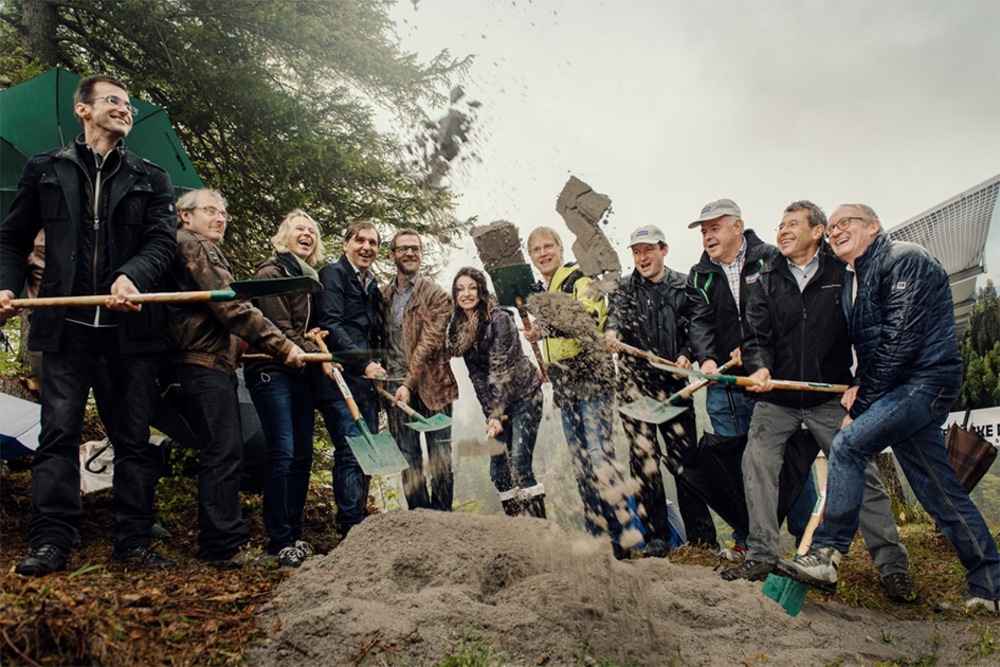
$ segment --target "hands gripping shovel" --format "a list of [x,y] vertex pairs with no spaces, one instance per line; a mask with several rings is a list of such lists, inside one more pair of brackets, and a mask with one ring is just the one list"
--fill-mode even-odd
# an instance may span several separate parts
[[[333,366],[334,379],[344,398],[360,434],[345,437],[364,473],[368,475],[387,475],[400,472],[408,467],[407,463],[394,439],[389,432],[372,433],[360,412],[356,402],[340,371]],[[321,335],[314,339],[319,348],[325,353],[329,351]]]
[[[496,432],[491,428],[487,434],[486,440],[482,441],[474,438],[464,439],[456,443],[459,457],[482,456],[496,456],[507,452],[506,446],[501,442],[495,439]],[[506,414],[499,418],[501,422],[506,422],[508,418]]]
[[[683,403],[689,399],[695,392],[708,385],[712,380],[703,379],[675,393],[663,401],[658,401],[648,396],[644,396],[634,401],[621,405],[618,410],[630,418],[654,424],[660,424],[670,421],[688,409]],[[719,368],[719,372],[723,373],[737,363],[735,356]],[[632,353],[631,350],[642,352],[634,348],[623,346],[623,350]]]
[[393,405],[400,409],[415,421],[409,422],[404,425],[419,432],[437,431],[451,426],[452,422],[451,418],[443,414],[438,413],[425,417],[401,401],[397,401],[394,395],[390,393],[382,387],[377,384],[375,386],[376,391]]

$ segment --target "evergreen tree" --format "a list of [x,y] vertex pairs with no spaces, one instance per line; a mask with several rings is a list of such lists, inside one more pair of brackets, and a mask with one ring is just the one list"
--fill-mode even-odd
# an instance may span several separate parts
[[964,377],[959,406],[975,409],[1000,405],[1000,301],[992,281],[988,281],[986,286],[979,291],[964,337],[960,344],[960,348],[964,364]]

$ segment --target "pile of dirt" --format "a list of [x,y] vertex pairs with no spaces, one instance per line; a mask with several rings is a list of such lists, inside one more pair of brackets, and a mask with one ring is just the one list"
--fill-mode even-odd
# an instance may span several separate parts
[[760,593],[761,585],[747,582],[723,583],[713,569],[655,559],[615,562],[607,543],[536,519],[439,513],[422,510],[393,512],[369,518],[328,556],[311,559],[282,585],[260,618],[265,640],[252,651],[252,665],[400,664],[429,665],[456,651],[463,639],[473,638],[503,652],[503,664],[579,664],[585,659],[647,665],[767,664],[771,667],[904,660],[936,653],[938,664],[959,664],[965,660],[963,623],[900,621],[882,614],[846,608],[835,603],[808,603],[795,619]]

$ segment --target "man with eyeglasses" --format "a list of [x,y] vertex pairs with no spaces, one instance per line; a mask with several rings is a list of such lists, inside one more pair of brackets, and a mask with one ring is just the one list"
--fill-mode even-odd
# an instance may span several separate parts
[[122,407],[121,416],[106,425],[115,448],[114,494],[111,513],[115,520],[113,560],[135,567],[162,568],[174,565],[150,549],[156,464],[149,442],[149,420],[156,393],[154,377],[160,354],[165,348],[162,307],[151,304],[142,307],[128,301],[129,296],[154,290],[175,252],[173,188],[166,171],[129,151],[123,142],[132,127],[133,113],[125,86],[112,76],[98,75],[82,78],[74,94],[74,112],[84,131],[72,144],[32,157],[25,166],[11,208],[0,229],[0,320],[17,313],[10,303],[24,287],[28,256],[39,231],[45,230],[45,265],[39,293],[40,297],[109,295],[102,306],[43,308],[33,314],[29,338],[29,349],[45,354],[41,388],[41,432],[32,472],[33,519],[29,525],[30,554],[15,568],[18,575],[39,576],[65,569],[68,553],[79,543],[83,509],[80,494],[79,447],[85,407],[102,357],[111,371],[111,385]]
[[[423,251],[421,236],[413,229],[404,229],[397,232],[390,241],[390,256],[397,269],[397,275],[380,289],[388,310],[386,329],[387,352],[386,367],[391,379],[387,388],[394,394],[395,402],[407,405],[423,415],[438,413],[451,417],[453,403],[458,397],[457,382],[451,369],[450,356],[445,348],[446,334],[452,311],[452,300],[448,293],[420,273]],[[389,428],[409,466],[402,474],[403,490],[409,509],[427,508],[442,511],[452,511],[454,484],[451,454],[451,426],[425,433],[429,469],[425,477],[419,432],[404,425],[410,419],[399,407],[389,406],[387,412]]]
[[[171,348],[159,377],[164,398],[185,417],[199,444],[198,483],[199,519],[198,558],[222,569],[243,567],[249,560],[249,530],[242,520],[239,497],[243,460],[243,440],[241,431],[236,372],[241,352],[241,339],[290,366],[300,368],[302,349],[288,338],[248,300],[175,304],[168,307],[168,336]],[[185,193],[177,200],[177,251],[170,272],[171,288],[178,291],[226,290],[233,279],[228,261],[219,248],[230,219],[223,196],[217,190],[201,189]]]
[[[747,558],[737,567],[722,572],[723,580],[763,580],[775,568],[779,555],[779,480],[786,449],[802,445],[791,439],[804,423],[827,456],[845,415],[839,396],[816,392],[772,391],[771,376],[826,383],[851,383],[853,355],[841,302],[846,265],[833,254],[824,238],[827,220],[823,211],[810,200],[792,202],[784,212],[776,237],[780,253],[765,264],[755,289],[751,291],[747,303],[742,350],[743,363],[756,385],[746,389],[757,396],[742,464],[750,527]],[[890,501],[872,461],[866,466],[860,528],[889,599],[900,604],[917,601],[910,578],[907,549],[901,544]],[[811,461],[815,446],[803,454]]]
[[[692,351],[701,371],[710,374],[716,373],[719,365],[734,355],[739,359],[743,337],[743,320],[749,294],[759,279],[762,266],[779,254],[777,248],[761,240],[753,230],[745,229],[740,207],[731,199],[724,198],[709,203],[704,206],[698,219],[688,225],[689,229],[700,228],[704,251],[699,261],[688,274],[688,296],[691,306],[689,332]],[[706,391],[706,407],[715,435],[727,437],[747,435],[755,399],[740,387],[728,384],[713,384]],[[789,531],[798,539],[804,531],[816,498],[811,472],[805,488],[787,517]],[[734,547],[720,549],[720,555],[735,562],[743,561],[746,553],[746,537],[733,531]],[[729,372],[738,375],[746,372],[738,367]]]
[[[609,535],[615,559],[631,558],[631,549],[644,547],[644,529],[638,517],[635,496],[627,492],[621,468],[615,459],[614,445],[611,435],[614,413],[611,362],[607,347],[583,346],[579,340],[549,324],[545,330],[537,324],[524,331],[528,342],[540,342],[553,390],[554,401],[560,410],[564,434],[569,448],[580,495],[584,505],[585,528],[593,536]],[[603,298],[589,289],[593,279],[584,275],[577,261],[563,265],[563,245],[557,232],[549,227],[537,227],[528,236],[528,250],[532,263],[542,276],[538,290],[563,295],[578,302],[592,319],[580,325],[592,330],[595,338],[601,337],[607,316],[607,308]]]
[[841,401],[847,413],[831,446],[825,515],[808,554],[795,562],[779,561],[781,573],[811,585],[827,588],[837,585],[839,561],[848,550],[859,523],[865,489],[865,469],[871,458],[890,446],[919,501],[954,547],[966,571],[968,588],[963,601],[965,608],[1000,614],[1000,555],[986,522],[957,478],[948,458],[941,426],[962,385],[962,359],[959,351],[951,290],[946,270],[926,249],[915,244],[890,240],[873,209],[863,204],[842,204],[830,218],[829,242],[835,253],[850,266],[842,293],[849,334],[858,358],[854,384]]

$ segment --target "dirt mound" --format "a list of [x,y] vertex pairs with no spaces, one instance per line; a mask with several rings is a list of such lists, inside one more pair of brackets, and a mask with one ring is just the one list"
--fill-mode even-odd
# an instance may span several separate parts
[[260,620],[267,639],[252,652],[252,665],[431,664],[456,651],[463,637],[473,637],[503,653],[503,665],[576,664],[584,657],[645,665],[767,664],[771,667],[826,663],[843,658],[846,664],[936,653],[942,665],[964,660],[962,633],[944,623],[899,621],[880,614],[849,609],[834,603],[810,604],[794,619],[760,593],[760,584],[722,582],[713,569],[658,560],[615,562],[607,543],[536,519],[419,512],[397,511],[368,518],[330,555],[310,560],[282,585]]

